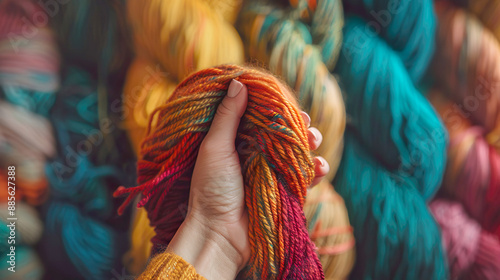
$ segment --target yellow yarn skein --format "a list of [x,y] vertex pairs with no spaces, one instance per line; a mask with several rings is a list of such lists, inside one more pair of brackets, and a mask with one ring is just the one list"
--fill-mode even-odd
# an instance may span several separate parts
[[[177,85],[181,81],[192,72],[213,66],[226,63],[242,63],[244,59],[242,42],[238,34],[232,25],[236,18],[241,5],[241,0],[173,0],[169,1],[155,0],[128,0],[127,5],[128,20],[133,34],[133,41],[136,57],[129,68],[123,92],[124,106],[124,124],[139,159],[140,143],[145,135],[150,115],[157,106],[165,103]],[[155,234],[153,229],[150,225],[145,210],[141,208],[136,210],[132,226],[131,243],[131,248],[124,258],[124,262],[128,270],[134,274],[140,274],[146,265],[152,248],[150,240]]]
[[154,229],[150,225],[147,215],[147,211],[143,208],[136,208],[134,215],[132,226],[133,229],[130,237],[131,245],[131,249],[124,255],[123,260],[124,266],[132,273],[136,275],[140,274],[144,269],[151,254],[152,246],[151,240],[155,235]]

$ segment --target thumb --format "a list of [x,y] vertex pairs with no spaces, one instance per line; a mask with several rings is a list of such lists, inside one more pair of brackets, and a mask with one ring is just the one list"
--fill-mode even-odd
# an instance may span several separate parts
[[213,120],[209,131],[204,140],[204,144],[210,147],[217,147],[217,152],[225,152],[232,153],[235,149],[235,140],[240,120],[246,109],[248,97],[248,92],[246,86],[240,82],[233,79],[229,86],[227,93],[218,108]]

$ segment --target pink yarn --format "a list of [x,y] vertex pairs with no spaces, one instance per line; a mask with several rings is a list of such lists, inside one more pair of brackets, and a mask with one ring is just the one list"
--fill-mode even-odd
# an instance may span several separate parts
[[461,149],[458,150],[467,151],[467,155],[463,159],[463,164],[461,172],[458,172],[454,184],[455,184],[453,196],[462,202],[472,217],[479,221],[483,219],[485,204],[477,202],[485,201],[490,181],[490,170],[489,153],[490,147],[483,137],[484,130],[480,127],[476,126],[468,129],[452,138],[451,138],[449,146],[450,151],[452,151],[465,143],[471,143],[472,145],[469,150]]
[[43,11],[39,5],[29,0],[2,0],[0,4],[0,80],[1,85],[17,86],[30,90],[34,90],[44,92],[55,92],[59,87],[59,72],[60,60],[56,43],[55,37],[48,25],[49,21],[49,17],[45,11]]
[[442,229],[442,239],[444,248],[447,253],[451,279],[468,279],[497,280],[500,275],[500,243],[496,236],[482,230],[480,225],[474,220],[469,217],[460,203],[441,199],[436,199],[429,206],[436,220]]

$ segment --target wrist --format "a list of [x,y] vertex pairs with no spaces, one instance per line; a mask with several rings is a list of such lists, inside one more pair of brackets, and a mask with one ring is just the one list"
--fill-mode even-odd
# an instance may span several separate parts
[[244,259],[235,247],[222,235],[194,217],[188,215],[168,246],[167,250],[180,256],[194,267],[198,273],[208,279],[235,279],[239,271],[243,266]]

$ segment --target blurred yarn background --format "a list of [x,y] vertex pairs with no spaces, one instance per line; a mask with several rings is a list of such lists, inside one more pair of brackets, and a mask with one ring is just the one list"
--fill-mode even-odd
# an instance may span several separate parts
[[[288,0],[0,0],[0,279],[132,279],[143,271],[150,257],[154,232],[144,208],[129,207],[122,216],[116,211],[124,200],[111,195],[120,186],[136,186],[136,162],[141,158],[140,147],[149,123],[155,123],[152,112],[167,101],[178,84],[193,72],[221,64],[249,64],[262,67],[283,80],[293,90],[303,110],[311,116],[311,125],[322,131],[323,143],[315,153],[324,157],[332,168],[326,179],[309,191],[304,207],[310,239],[315,242],[326,279],[500,279],[500,1],[496,0]],[[9,210],[11,177],[15,175],[16,273],[9,272]],[[183,220],[188,205],[179,205],[172,217]]]

